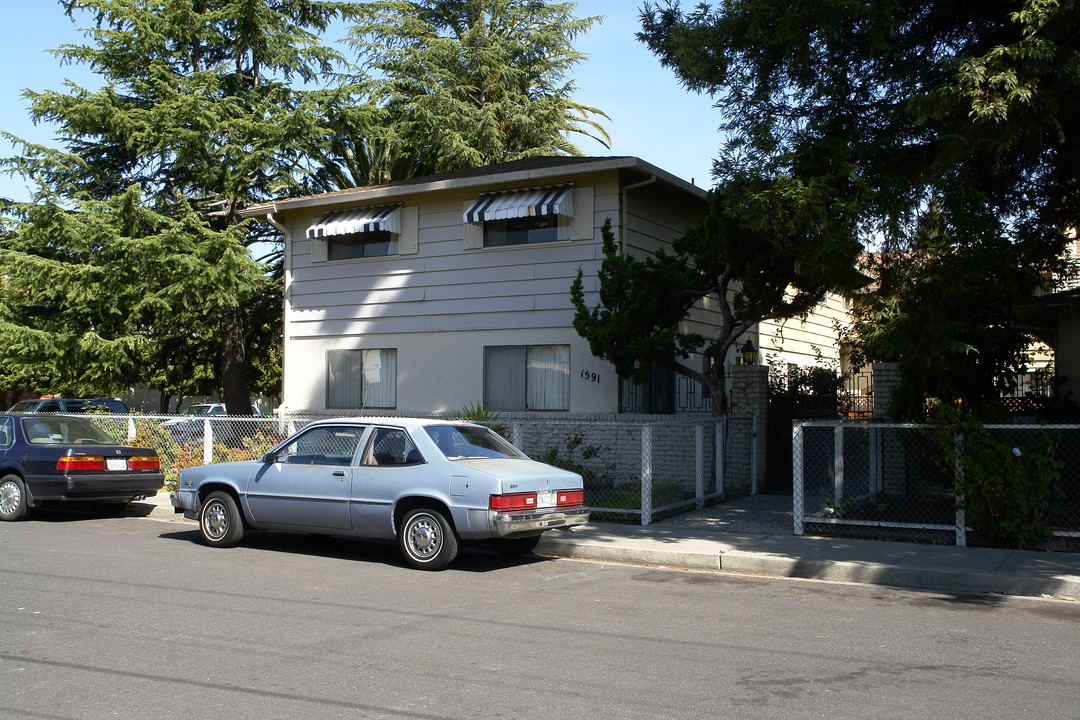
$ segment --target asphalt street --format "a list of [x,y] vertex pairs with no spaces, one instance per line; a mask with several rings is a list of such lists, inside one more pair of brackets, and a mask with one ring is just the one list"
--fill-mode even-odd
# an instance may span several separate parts
[[221,550],[203,546],[193,525],[134,516],[113,518],[39,513],[29,522],[0,524],[0,604],[5,614],[0,643],[0,717],[66,720],[110,718],[478,718],[771,718],[949,717],[954,718],[1075,718],[1080,699],[1075,648],[1080,637],[1080,603],[760,577],[536,557],[514,560],[484,551],[465,551],[451,569],[436,574],[407,569],[393,544],[276,533],[251,533],[240,548]]

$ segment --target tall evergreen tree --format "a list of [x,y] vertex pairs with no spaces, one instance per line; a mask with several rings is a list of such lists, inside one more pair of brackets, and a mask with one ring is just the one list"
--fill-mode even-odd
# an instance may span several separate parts
[[85,44],[65,44],[53,52],[64,62],[86,64],[104,80],[101,89],[89,90],[70,83],[64,91],[25,92],[34,119],[56,124],[61,150],[21,143],[22,153],[6,161],[7,169],[32,179],[40,188],[31,202],[7,205],[11,231],[0,244],[0,273],[8,278],[4,291],[9,312],[0,318],[0,330],[8,340],[4,361],[49,377],[56,390],[115,392],[135,380],[154,379],[167,391],[191,390],[194,377],[219,385],[231,413],[250,413],[248,351],[271,352],[279,331],[265,319],[281,301],[278,287],[246,250],[259,233],[238,216],[242,206],[296,189],[307,152],[334,131],[325,123],[331,108],[357,102],[351,89],[295,89],[291,82],[315,83],[343,60],[317,37],[333,19],[352,16],[358,7],[354,3],[305,0],[60,0],[69,17],[92,20]]
[[572,41],[599,21],[599,17],[575,18],[575,3],[551,3],[540,0],[381,0],[361,3],[349,37],[362,73],[358,80],[379,110],[373,123],[370,108],[348,108],[336,118],[342,132],[326,146],[314,188],[323,189],[371,184],[540,155],[582,155],[570,138],[575,135],[591,137],[605,144],[610,139],[597,118],[607,118],[601,111],[574,101],[570,70],[586,56],[574,49]]

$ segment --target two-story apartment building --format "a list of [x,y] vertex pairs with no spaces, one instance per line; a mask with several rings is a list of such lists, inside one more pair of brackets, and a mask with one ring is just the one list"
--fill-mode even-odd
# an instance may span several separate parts
[[[285,237],[284,372],[283,407],[292,410],[357,409],[447,413],[478,402],[501,411],[589,414],[659,409],[617,378],[610,365],[594,357],[572,326],[574,311],[568,291],[580,267],[589,299],[596,303],[596,275],[602,260],[601,226],[610,218],[621,251],[646,254],[670,242],[706,211],[706,191],[634,157],[541,157],[440,175],[273,202],[249,208],[244,214],[271,222]],[[752,337],[791,362],[809,361],[817,351],[798,338],[779,348],[775,327],[764,337]],[[819,327],[831,326],[831,319],[787,330],[835,354],[835,340],[826,345]],[[708,409],[698,390],[691,387],[677,405],[682,409]],[[709,326],[711,314],[704,309],[687,322]],[[670,386],[659,395],[675,399],[677,394]],[[677,410],[673,399],[661,411]],[[659,385],[675,381],[659,376]]]

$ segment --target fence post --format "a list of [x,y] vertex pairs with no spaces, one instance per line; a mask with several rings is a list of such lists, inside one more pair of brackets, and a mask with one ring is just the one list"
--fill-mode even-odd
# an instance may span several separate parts
[[793,425],[792,448],[792,459],[793,465],[792,470],[793,492],[793,534],[798,535],[803,535],[804,499],[804,477],[803,424],[796,421]]
[[751,489],[751,494],[759,494],[757,465],[758,463],[758,422],[759,416],[755,414],[751,418],[751,434],[750,457]]
[[834,430],[834,450],[833,486],[835,507],[839,510],[842,506],[842,498],[844,494],[844,466],[843,427],[841,422],[837,421]]
[[963,491],[965,477],[962,459],[964,440],[964,433],[958,433],[955,442],[954,450],[955,458],[956,496],[956,511],[955,515],[956,535],[956,545],[960,547],[966,547],[966,527],[965,498]]
[[652,508],[652,426],[644,423],[641,427],[641,522],[642,526],[651,524]]
[[213,460],[213,433],[210,420],[205,418],[202,422],[203,426],[203,460],[204,464],[211,464]]
[[704,507],[705,484],[704,481],[704,424],[697,424],[695,427],[695,455],[696,469],[695,488],[696,506],[699,510]]
[[714,452],[715,466],[714,470],[715,482],[715,492],[723,499],[725,495],[726,448],[727,426],[727,416],[723,416],[719,422],[714,423],[714,443],[715,447]]

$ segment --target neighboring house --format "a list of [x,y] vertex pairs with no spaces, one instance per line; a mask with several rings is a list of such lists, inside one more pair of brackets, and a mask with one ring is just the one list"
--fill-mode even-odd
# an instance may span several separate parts
[[[283,408],[290,410],[359,409],[449,413],[477,403],[505,412],[612,413],[622,410],[657,411],[656,404],[616,376],[611,365],[592,356],[586,342],[574,330],[569,288],[581,267],[591,303],[596,303],[596,275],[602,260],[601,227],[609,218],[621,250],[641,255],[668,244],[707,211],[705,191],[635,157],[582,158],[540,157],[429,177],[279,201],[247,208],[244,215],[269,221],[285,235],[285,272]],[[699,388],[691,388],[682,403],[666,402],[660,410],[708,410]],[[797,342],[825,344],[823,332],[800,333]],[[710,314],[702,310],[688,322],[708,327]]]

